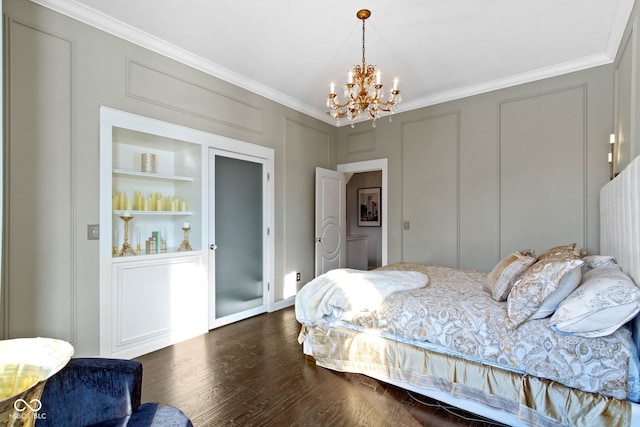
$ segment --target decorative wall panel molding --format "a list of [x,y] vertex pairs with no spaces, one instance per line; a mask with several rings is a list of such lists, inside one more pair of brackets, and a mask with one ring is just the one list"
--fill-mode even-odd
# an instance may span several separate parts
[[300,271],[303,281],[297,283],[294,279],[289,285],[285,284],[285,295],[298,285],[314,277],[314,257],[299,258],[300,253],[314,253],[315,181],[314,171],[317,166],[327,169],[332,168],[331,159],[331,134],[289,119],[285,119],[285,155],[283,160],[286,165],[284,172],[285,185],[283,194],[285,199],[285,215],[286,220],[285,229],[285,272]]
[[[261,109],[206,88],[160,70],[136,62],[128,59],[127,64],[126,94],[130,97],[151,103],[233,127],[257,134],[263,134],[263,117]],[[164,90],[157,90],[160,86]]]
[[5,303],[6,315],[5,335],[9,338],[32,336],[44,336],[77,342],[76,243],[75,133],[73,125],[74,97],[73,80],[74,48],[72,42],[13,20],[8,20],[7,78],[11,89],[7,94],[8,119],[7,124],[7,191],[5,195],[8,209],[5,260],[7,284]]
[[407,261],[458,267],[459,261],[459,209],[460,203],[459,182],[460,132],[461,117],[458,111],[403,124],[403,226],[403,260]]
[[556,245],[575,243],[584,248],[587,243],[586,225],[587,221],[586,190],[586,128],[587,84],[562,88],[555,91],[505,101],[500,104],[500,151],[500,198],[500,256],[525,247],[542,251]]
[[638,112],[638,76],[639,71],[635,52],[638,48],[637,37],[637,17],[633,22],[629,36],[621,46],[615,69],[615,108],[615,130],[616,138],[614,162],[614,173],[620,172],[634,158],[640,153],[633,153],[632,145],[638,136],[635,116]]

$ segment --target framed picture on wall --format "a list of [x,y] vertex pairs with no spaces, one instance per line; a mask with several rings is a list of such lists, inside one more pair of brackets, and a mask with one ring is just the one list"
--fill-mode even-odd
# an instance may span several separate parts
[[381,226],[381,214],[380,210],[381,204],[381,187],[374,187],[372,188],[362,188],[358,189],[358,203],[359,209],[358,222],[358,226],[365,227],[377,227]]

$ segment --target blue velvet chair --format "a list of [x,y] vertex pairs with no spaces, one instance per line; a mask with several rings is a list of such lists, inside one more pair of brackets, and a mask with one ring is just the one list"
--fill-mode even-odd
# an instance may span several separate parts
[[141,403],[142,375],[142,365],[139,361],[101,358],[74,358],[62,370],[48,380],[41,397],[42,408],[38,411],[41,416],[36,420],[36,427],[53,426],[57,427],[104,426],[161,426],[192,427],[192,423],[184,413],[175,407],[156,403]]

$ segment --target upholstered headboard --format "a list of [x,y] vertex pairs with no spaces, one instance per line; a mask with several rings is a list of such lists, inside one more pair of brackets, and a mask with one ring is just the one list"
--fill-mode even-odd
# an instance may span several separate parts
[[[618,176],[603,187],[600,192],[600,253],[614,256],[621,268],[635,281],[636,285],[640,286],[640,156],[634,159]],[[634,337],[640,349],[640,315],[634,319]]]

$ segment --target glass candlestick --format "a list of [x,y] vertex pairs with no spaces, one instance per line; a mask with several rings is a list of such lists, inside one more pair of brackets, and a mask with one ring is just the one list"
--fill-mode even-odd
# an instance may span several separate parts
[[179,245],[178,251],[191,251],[192,249],[188,239],[188,235],[190,228],[191,227],[183,227],[182,229],[184,232],[184,238],[183,242]]
[[124,221],[124,242],[118,256],[131,255],[136,255],[136,253],[129,243],[128,240],[128,225],[129,221],[134,217],[129,215],[127,216],[124,215],[119,217]]
[[118,228],[116,227],[115,226],[113,232],[112,251],[112,255],[117,255],[118,253],[118,247],[119,237]]
[[161,246],[160,251],[162,252],[166,252],[167,250],[167,228],[165,227],[162,228],[161,237]]
[[136,253],[139,254],[140,254],[141,248],[141,231],[140,227],[136,227]]

